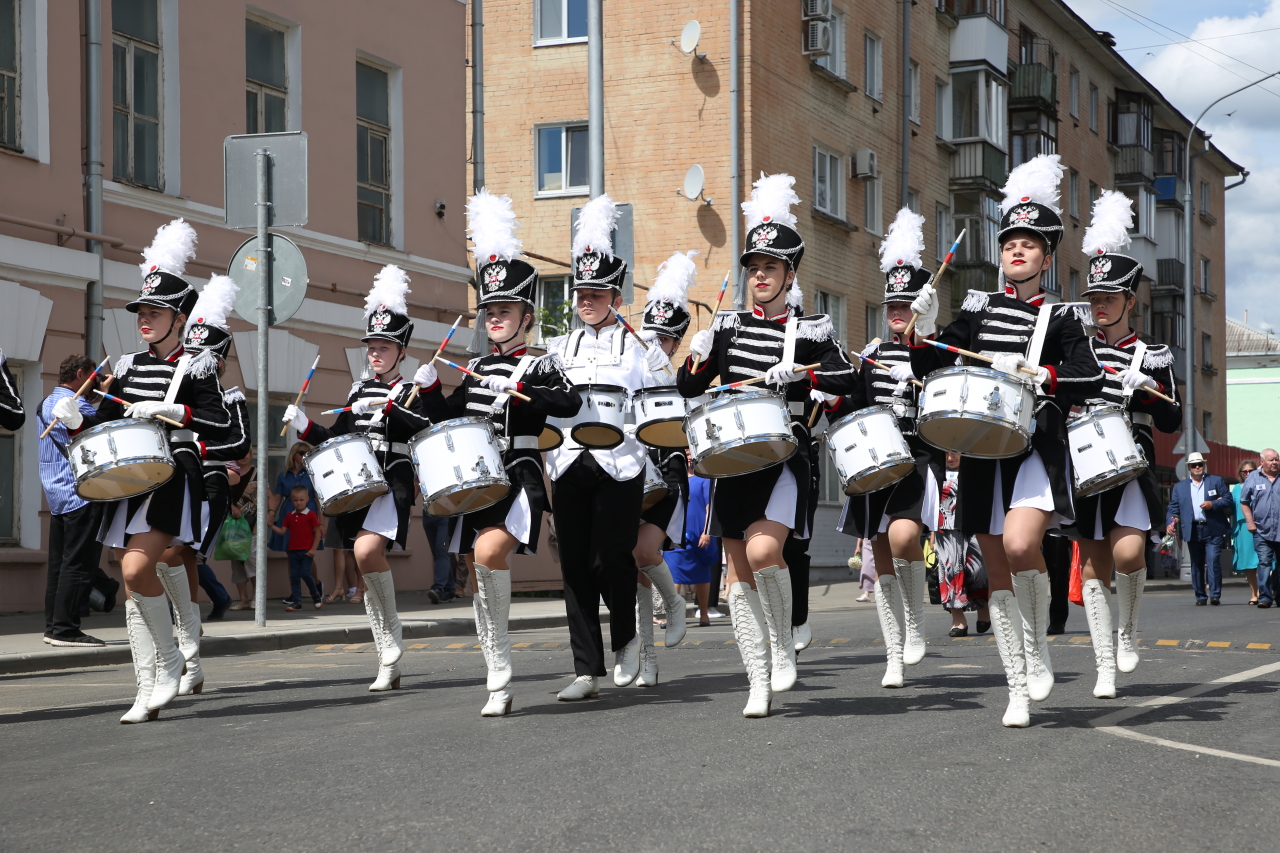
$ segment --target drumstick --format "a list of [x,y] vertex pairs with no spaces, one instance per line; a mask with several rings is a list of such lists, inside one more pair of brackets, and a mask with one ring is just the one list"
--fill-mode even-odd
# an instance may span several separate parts
[[[317,355],[299,392],[295,401],[294,406],[296,407],[300,406],[307,392],[311,380],[321,356]],[[281,437],[285,436],[292,422],[286,422],[280,434]]]
[[[1175,399],[1154,389],[1143,386],[1140,390],[1172,403],[1177,404]],[[1118,374],[1120,371],[1111,366],[1101,365],[1105,370],[1113,374]]]
[[[934,340],[922,339],[924,343],[934,346],[959,355],[990,363],[994,362],[993,358],[979,353],[944,344]],[[1018,368],[1020,372],[1037,377],[1038,372],[1032,368],[1023,366]]]
[[[757,377],[733,382],[710,388],[707,393],[717,393],[724,391],[758,383],[764,381],[764,375]],[[821,363],[815,363],[802,366],[798,372],[805,372],[816,369],[821,366]]]
[[[348,407],[337,408],[320,412],[321,415],[335,414],[352,411],[353,406],[346,406]],[[391,402],[393,398],[388,397],[381,400],[375,400],[369,401],[370,407],[379,407]]]
[[[126,407],[130,406],[131,404],[120,398],[109,394],[98,389],[92,389],[97,393],[106,399]],[[154,418],[178,427],[183,428],[185,425],[178,421],[163,416],[155,415]]]
[[[449,330],[437,349],[434,355],[437,356],[442,353],[458,327],[464,315],[459,315]],[[414,383],[413,388],[405,404],[406,408],[412,405],[418,393],[419,389],[418,385]]]
[[[960,232],[943,262],[934,276],[934,280],[938,281],[953,259],[967,231],[967,227]],[[908,340],[914,328],[919,315],[914,313],[905,330],[904,335]]]
[[[712,324],[720,310],[721,305],[728,285],[733,272],[732,268],[731,270],[727,272],[720,289],[712,316]],[[697,372],[701,361],[701,356],[696,356],[692,366],[693,372]]]
[[[433,361],[439,361],[479,380],[484,380],[486,377],[469,369],[437,355],[433,359]],[[527,402],[532,402],[531,398],[513,389],[505,392]]]
[[[617,319],[629,334],[630,333],[647,353],[650,348],[650,344],[640,337],[634,329],[622,315],[618,312],[616,308],[611,308]],[[668,374],[672,374],[673,372],[668,364],[663,366],[664,371]]]
[[[105,368],[109,361],[109,355],[93,371],[74,395],[73,399],[82,397],[86,392],[97,375]],[[39,435],[39,439],[45,439],[60,419],[55,418],[43,432]]]

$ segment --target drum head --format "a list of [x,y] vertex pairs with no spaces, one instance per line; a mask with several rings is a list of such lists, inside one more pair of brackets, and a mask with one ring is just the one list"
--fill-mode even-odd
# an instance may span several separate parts
[[645,493],[642,502],[642,512],[649,510],[666,498],[669,494],[669,488],[665,487],[654,489]]
[[1142,473],[1147,466],[1131,466],[1109,474],[1104,477],[1096,477],[1089,481],[1079,484],[1075,491],[1076,497],[1087,497],[1107,491],[1127,483]]
[[648,446],[666,449],[686,447],[688,442],[684,429],[683,418],[648,423],[636,432],[637,439]]
[[598,422],[588,422],[575,425],[570,432],[574,441],[585,447],[596,449],[612,449],[618,446],[623,442],[624,436],[621,430],[612,425]]
[[382,483],[377,483],[364,488],[343,492],[324,504],[321,508],[326,515],[340,515],[368,507],[373,502],[388,491],[388,487]]
[[474,512],[488,507],[504,499],[510,491],[510,484],[505,481],[478,484],[469,488],[460,489],[449,494],[438,498],[427,506],[428,514],[435,517],[443,517],[460,515],[467,512]]
[[848,484],[845,490],[846,495],[854,496],[868,494],[890,487],[908,475],[915,467],[915,460],[909,460],[888,468],[881,469],[853,480]]
[[716,446],[716,453],[695,460],[694,469],[697,475],[712,479],[738,476],[760,470],[784,461],[796,452],[797,447],[795,443],[779,439],[758,441],[732,447]]
[[999,459],[1017,456],[1026,450],[1029,444],[1029,437],[1003,423],[997,423],[979,418],[968,412],[962,417],[949,412],[925,417],[918,422],[918,433],[922,439],[937,448],[981,458]]
[[124,499],[144,494],[160,487],[171,479],[175,470],[174,465],[161,459],[154,459],[123,464],[107,470],[101,470],[78,484],[75,492],[86,501],[110,501]]
[[555,449],[562,445],[564,441],[563,434],[559,428],[549,423],[544,425],[543,430],[538,438],[538,451],[550,451]]

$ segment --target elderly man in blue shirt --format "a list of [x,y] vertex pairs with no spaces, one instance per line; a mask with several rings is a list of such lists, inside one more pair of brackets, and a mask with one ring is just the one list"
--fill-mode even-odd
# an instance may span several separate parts
[[1204,457],[1198,452],[1191,452],[1187,458],[1188,478],[1175,484],[1167,512],[1167,533],[1173,533],[1180,528],[1180,536],[1188,546],[1192,567],[1192,584],[1197,606],[1221,604],[1221,575],[1220,556],[1232,527],[1233,499],[1223,477],[1207,473]]
[[1275,570],[1276,553],[1280,548],[1280,496],[1277,492],[1277,480],[1280,476],[1280,453],[1269,448],[1261,453],[1261,466],[1249,475],[1242,484],[1240,501],[1247,529],[1253,534],[1255,548],[1258,558],[1258,608],[1269,608],[1280,595],[1280,577]]

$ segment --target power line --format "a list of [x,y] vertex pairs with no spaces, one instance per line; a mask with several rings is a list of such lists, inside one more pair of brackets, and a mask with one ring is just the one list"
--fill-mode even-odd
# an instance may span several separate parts
[[1211,40],[1215,40],[1239,37],[1275,31],[1280,30],[1280,27],[1275,27],[1252,31],[1218,36],[1205,37],[1201,39],[1189,39],[1185,41],[1172,41],[1149,45],[1135,47],[1117,48],[1117,52],[1144,50],[1153,48],[1185,44],[1189,42],[1194,42],[1199,43]]

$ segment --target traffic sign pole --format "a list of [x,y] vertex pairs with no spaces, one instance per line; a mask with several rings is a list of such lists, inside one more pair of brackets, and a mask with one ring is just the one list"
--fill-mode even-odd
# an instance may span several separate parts
[[268,508],[268,449],[270,432],[268,396],[268,332],[270,324],[270,275],[271,259],[268,232],[270,221],[270,150],[264,147],[256,150],[258,260],[256,272],[258,281],[257,374],[257,432],[258,445],[256,449],[257,483],[257,521],[254,544],[256,561],[255,624],[259,627],[266,627],[267,574],[267,547],[271,518]]

